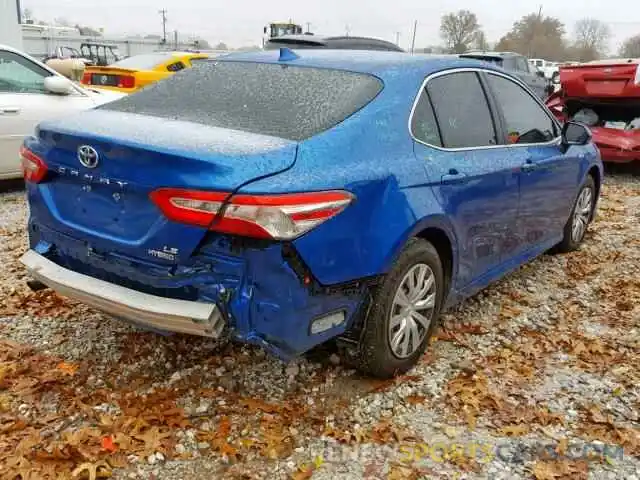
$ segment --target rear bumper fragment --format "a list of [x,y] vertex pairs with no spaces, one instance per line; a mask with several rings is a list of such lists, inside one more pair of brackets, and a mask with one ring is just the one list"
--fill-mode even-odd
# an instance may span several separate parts
[[34,251],[30,250],[22,256],[21,261],[26,267],[31,276],[63,295],[79,301],[112,315],[132,322],[157,329],[215,338],[219,337],[225,327],[225,319],[215,304],[166,298],[140,292],[75,272],[60,266]]

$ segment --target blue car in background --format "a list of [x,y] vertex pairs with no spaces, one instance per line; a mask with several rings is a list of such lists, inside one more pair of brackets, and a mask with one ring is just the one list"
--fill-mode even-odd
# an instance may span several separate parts
[[385,378],[407,371],[418,361],[437,325],[440,312],[547,250],[569,251],[578,248],[595,213],[604,171],[587,127],[570,122],[561,127],[539,99],[516,78],[488,64],[476,60],[382,52],[284,49],[236,54],[206,62],[113,103],[60,120],[44,122],[20,150],[30,208],[29,229],[30,250],[21,259],[33,277],[42,284],[113,315],[153,329],[214,337],[228,334],[241,341],[258,345],[286,360],[334,338],[344,345],[364,372]]

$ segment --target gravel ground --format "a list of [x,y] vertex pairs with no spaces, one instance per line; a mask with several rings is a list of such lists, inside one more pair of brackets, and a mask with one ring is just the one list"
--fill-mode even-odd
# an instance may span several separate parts
[[620,172],[607,176],[598,217],[581,251],[561,256],[545,255],[444,315],[444,325],[417,368],[398,380],[385,382],[362,378],[344,366],[336,353],[324,350],[287,365],[265,355],[261,350],[178,335],[164,336],[136,329],[47,291],[31,292],[24,286],[25,276],[17,260],[25,248],[26,206],[21,192],[0,194],[0,299],[0,478],[53,478],[184,479],[236,478],[351,479],[483,478],[492,479],[640,479],[640,373],[640,178]]

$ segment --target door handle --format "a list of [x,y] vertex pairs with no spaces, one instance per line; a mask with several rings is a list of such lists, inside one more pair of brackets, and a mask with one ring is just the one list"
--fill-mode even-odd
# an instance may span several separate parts
[[528,160],[522,165],[521,170],[524,172],[529,172],[535,170],[537,167],[535,163],[531,160]]
[[8,106],[6,107],[0,107],[0,114],[10,115],[13,114],[19,114],[20,112],[20,108],[18,107]]
[[441,183],[443,184],[460,182],[464,180],[467,175],[463,173],[452,167],[446,174],[441,177]]

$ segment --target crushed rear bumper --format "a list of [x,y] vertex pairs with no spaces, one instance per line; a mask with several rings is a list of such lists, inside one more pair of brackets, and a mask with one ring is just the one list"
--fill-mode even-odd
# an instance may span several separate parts
[[216,338],[220,336],[225,326],[225,321],[216,304],[167,298],[140,292],[67,269],[49,260],[32,249],[22,256],[21,261],[26,267],[30,275],[61,294],[122,319],[156,329]]

